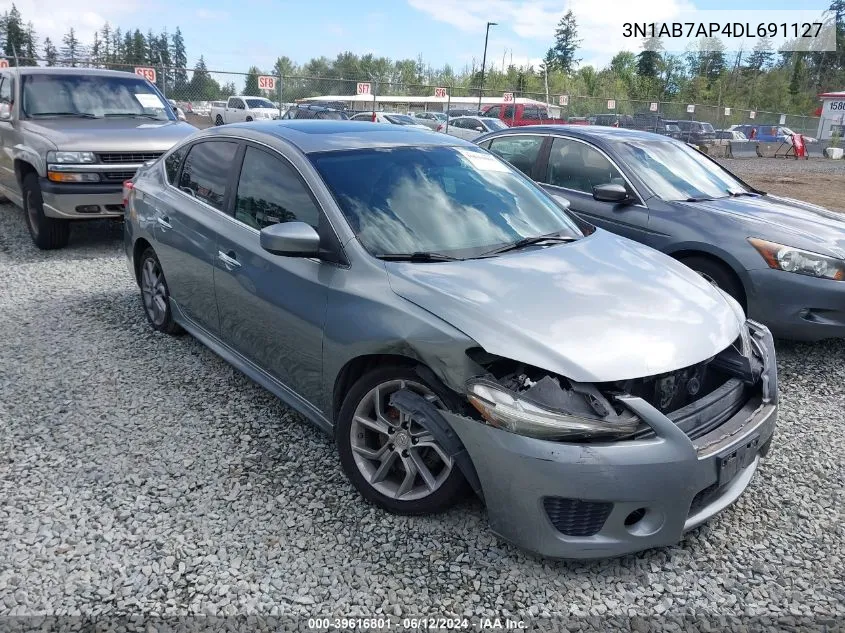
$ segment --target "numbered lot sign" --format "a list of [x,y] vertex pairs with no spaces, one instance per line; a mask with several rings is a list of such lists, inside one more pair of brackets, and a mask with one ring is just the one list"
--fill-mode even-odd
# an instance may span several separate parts
[[434,92],[434,96],[437,98],[447,98],[447,94],[446,89],[445,87],[436,87]]
[[357,85],[357,95],[367,95],[372,94],[371,89],[371,84],[367,82],[358,82]]
[[3,58],[1,59],[0,60],[0,68],[8,68],[9,66],[9,62],[7,59]]
[[731,108],[729,107],[725,107],[724,110],[724,115],[726,116],[730,116],[731,114]]
[[157,77],[155,69],[151,67],[135,67],[134,70],[135,74],[151,82],[151,83],[155,83]]
[[569,96],[567,95],[561,95],[559,98],[559,105],[562,106],[568,106],[569,102]]
[[612,99],[607,101],[607,109],[610,110],[615,110],[616,108],[616,101]]
[[649,110],[652,112],[657,112],[658,110],[658,103],[656,102],[651,102],[649,106]]
[[259,89],[271,91],[275,90],[276,77],[272,76],[258,76],[258,85]]
[[691,114],[695,112],[695,105],[691,104],[689,104],[688,106],[687,104],[686,112]]
[[749,118],[751,119],[755,119],[756,117],[756,111],[750,111],[749,114]]
[[505,92],[507,93],[503,93],[503,102],[506,103],[513,103],[514,101],[514,94],[511,92]]

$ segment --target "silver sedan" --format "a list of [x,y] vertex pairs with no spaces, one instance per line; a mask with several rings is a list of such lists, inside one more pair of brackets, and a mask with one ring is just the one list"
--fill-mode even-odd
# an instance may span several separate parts
[[126,188],[125,250],[151,328],[171,335],[186,331],[335,438],[344,474],[365,499],[393,513],[422,514],[451,508],[469,488],[485,500],[492,531],[524,548],[554,557],[601,557],[676,543],[684,533],[733,503],[746,488],[771,443],[777,414],[777,382],[773,343],[767,328],[746,320],[737,303],[684,265],[646,246],[596,228],[574,216],[519,171],[486,150],[450,136],[398,126],[338,121],[287,121],[229,125],[200,132],[142,170]]

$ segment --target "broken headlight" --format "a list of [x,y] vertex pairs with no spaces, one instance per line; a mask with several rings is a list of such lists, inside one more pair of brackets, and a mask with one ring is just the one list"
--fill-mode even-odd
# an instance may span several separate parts
[[[554,382],[561,394],[565,394],[571,406],[567,411],[545,407],[533,401],[526,393],[517,393],[492,380],[485,378],[477,378],[467,381],[467,396],[470,403],[474,406],[489,425],[514,433],[540,439],[567,440],[620,437],[635,432],[640,420],[632,414],[617,415],[595,389],[588,385],[579,385],[583,390],[562,390],[555,379],[543,379]],[[597,411],[604,411],[606,415],[602,416]],[[539,381],[533,385],[540,385],[543,381]]]

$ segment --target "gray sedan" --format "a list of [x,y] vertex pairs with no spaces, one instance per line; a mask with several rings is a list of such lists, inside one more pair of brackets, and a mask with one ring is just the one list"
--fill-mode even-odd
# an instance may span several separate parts
[[746,309],[749,316],[766,324],[777,337],[808,340],[845,336],[845,222],[842,215],[811,204],[758,191],[697,150],[662,135],[623,129],[562,126],[533,126],[529,129],[511,129],[482,137],[475,142],[506,159],[543,186],[550,194],[568,199],[572,210],[589,222],[672,255],[733,296]]
[[685,266],[652,249],[596,228],[569,214],[532,181],[486,150],[449,136],[395,126],[337,121],[289,121],[229,125],[197,134],[142,171],[127,188],[126,253],[151,327],[172,335],[185,330],[335,438],[343,471],[364,498],[393,513],[416,514],[445,510],[470,487],[485,501],[492,530],[522,547],[558,558],[610,556],[677,542],[683,534],[733,503],[747,486],[771,442],[777,414],[777,381],[772,337],[764,326],[746,320],[738,304]]

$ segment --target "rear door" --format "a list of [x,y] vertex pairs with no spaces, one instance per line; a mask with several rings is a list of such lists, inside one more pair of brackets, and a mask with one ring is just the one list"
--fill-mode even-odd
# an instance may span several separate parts
[[218,233],[229,220],[223,214],[228,194],[227,182],[232,170],[239,145],[236,141],[211,140],[198,142],[168,156],[165,162],[169,183],[157,198],[149,200],[155,220],[154,233],[156,241],[155,249],[160,261],[174,301],[185,316],[215,336],[220,332],[214,285],[213,272],[216,259]]
[[542,149],[547,142],[548,137],[536,134],[508,134],[493,139],[488,143],[482,145],[490,150],[534,180],[539,180],[540,174],[537,170],[539,157],[542,153]]
[[215,261],[215,286],[222,338],[228,345],[303,397],[314,402],[320,389],[322,374],[322,332],[326,314],[328,284],[336,267],[320,260],[272,255],[260,247],[259,233],[262,228],[281,222],[300,221],[310,224],[322,234],[331,230],[306,183],[288,160],[272,150],[247,144],[240,165],[235,166],[236,183],[233,187],[230,224],[218,242]]
[[[591,144],[579,139],[557,136],[552,137],[547,156],[538,167],[542,173],[538,179],[549,193],[564,197],[570,202],[570,208],[590,223],[620,235],[642,242],[649,243],[648,223],[649,217],[648,209],[620,170],[603,151]],[[634,198],[634,202],[618,203],[598,201],[593,197],[593,187],[604,184],[619,184],[625,186]]]

